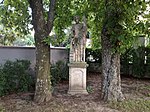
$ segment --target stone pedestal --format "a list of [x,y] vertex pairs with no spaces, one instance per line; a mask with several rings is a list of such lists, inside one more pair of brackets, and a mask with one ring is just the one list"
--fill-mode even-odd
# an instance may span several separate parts
[[73,62],[68,64],[69,68],[69,87],[68,94],[73,94],[71,95],[78,94],[88,94],[88,93],[86,89],[86,69],[88,65],[86,62]]

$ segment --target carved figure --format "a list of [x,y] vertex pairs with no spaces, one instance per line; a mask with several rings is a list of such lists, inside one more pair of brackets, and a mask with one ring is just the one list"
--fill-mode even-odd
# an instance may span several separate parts
[[80,19],[79,16],[75,16],[75,18],[74,16],[75,24],[73,24],[72,28],[71,32],[72,30],[72,35],[70,49],[70,62],[80,62],[85,61],[85,49],[86,43],[87,27],[85,22],[85,18],[84,16],[83,21],[84,22],[80,23]]

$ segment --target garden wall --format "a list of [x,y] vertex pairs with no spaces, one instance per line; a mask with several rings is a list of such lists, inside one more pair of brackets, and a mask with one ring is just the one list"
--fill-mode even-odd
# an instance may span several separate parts
[[[17,59],[29,60],[31,63],[31,68],[34,68],[36,60],[35,47],[8,47],[0,46],[0,64],[4,64],[7,60],[9,60],[13,61]],[[68,50],[66,48],[60,47],[56,47],[58,48],[51,48],[51,63],[54,63],[60,60],[65,61],[69,60],[68,59]]]
[[[127,50],[124,54],[121,55],[121,74],[134,75],[132,76],[141,77],[150,77],[150,48],[141,47],[137,49],[130,48],[132,49]],[[4,64],[7,60],[9,60],[13,61],[17,59],[29,60],[31,63],[31,67],[33,71],[35,66],[36,60],[35,51],[35,47],[6,47],[0,46],[0,64]],[[100,49],[94,50],[90,49],[86,49],[86,61],[89,65],[90,66],[86,69],[90,72],[100,72],[101,70],[101,51]],[[56,48],[51,48],[51,63],[53,64],[60,60],[64,62],[66,61],[67,63],[68,59],[68,49],[60,47],[54,47]]]

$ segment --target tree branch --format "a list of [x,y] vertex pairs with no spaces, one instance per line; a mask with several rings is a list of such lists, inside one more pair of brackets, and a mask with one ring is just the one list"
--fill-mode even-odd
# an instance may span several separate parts
[[4,0],[2,0],[0,3],[1,4],[5,3],[4,2]]
[[52,30],[53,26],[54,19],[55,13],[56,0],[51,0],[49,6],[48,18],[47,23],[48,32],[50,32]]
[[34,30],[39,33],[41,33],[45,32],[45,35],[47,31],[44,30],[46,30],[45,26],[46,28],[46,22],[44,18],[44,12],[42,0],[28,0],[29,3],[32,10],[32,19]]
[[28,2],[30,6],[31,10],[33,8],[33,4],[32,6],[33,1],[32,0],[28,0]]

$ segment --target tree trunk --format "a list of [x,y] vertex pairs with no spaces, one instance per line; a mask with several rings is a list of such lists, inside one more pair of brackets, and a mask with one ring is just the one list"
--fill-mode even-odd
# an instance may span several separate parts
[[105,31],[103,31],[102,36],[102,92],[101,96],[104,101],[113,101],[111,100],[119,101],[123,99],[123,96],[121,91],[121,87],[120,70],[120,54],[116,52],[112,52],[112,45],[110,37],[108,35],[107,36]]
[[45,102],[51,99],[51,93],[50,88],[51,90],[50,72],[50,46],[44,42],[44,39],[48,36],[51,31],[53,27],[53,24],[55,12],[55,6],[56,0],[50,0],[48,15],[47,21],[46,19],[45,21],[44,13],[43,0],[28,0],[29,3],[32,10],[32,20],[35,33],[34,35],[36,47],[36,77],[37,75],[36,87],[34,99],[35,102],[40,103]]
[[[117,26],[121,26],[117,23],[119,23],[120,19],[118,19],[118,12],[117,8],[115,11],[116,3],[117,5],[116,1],[110,0],[105,0],[105,14],[103,22],[103,26],[101,39],[102,45],[102,92],[101,96],[104,101],[120,101],[124,99],[121,89],[120,69],[120,54],[118,51],[120,44],[118,44],[118,39],[116,36],[120,33],[117,33],[123,30],[123,29]],[[112,8],[113,7],[115,8]]]
[[35,32],[35,36],[36,50],[36,72],[37,78],[36,87],[34,99],[35,102],[40,103],[47,101],[51,99],[51,95],[50,88],[51,90],[50,77],[50,46],[43,42],[43,41]]

